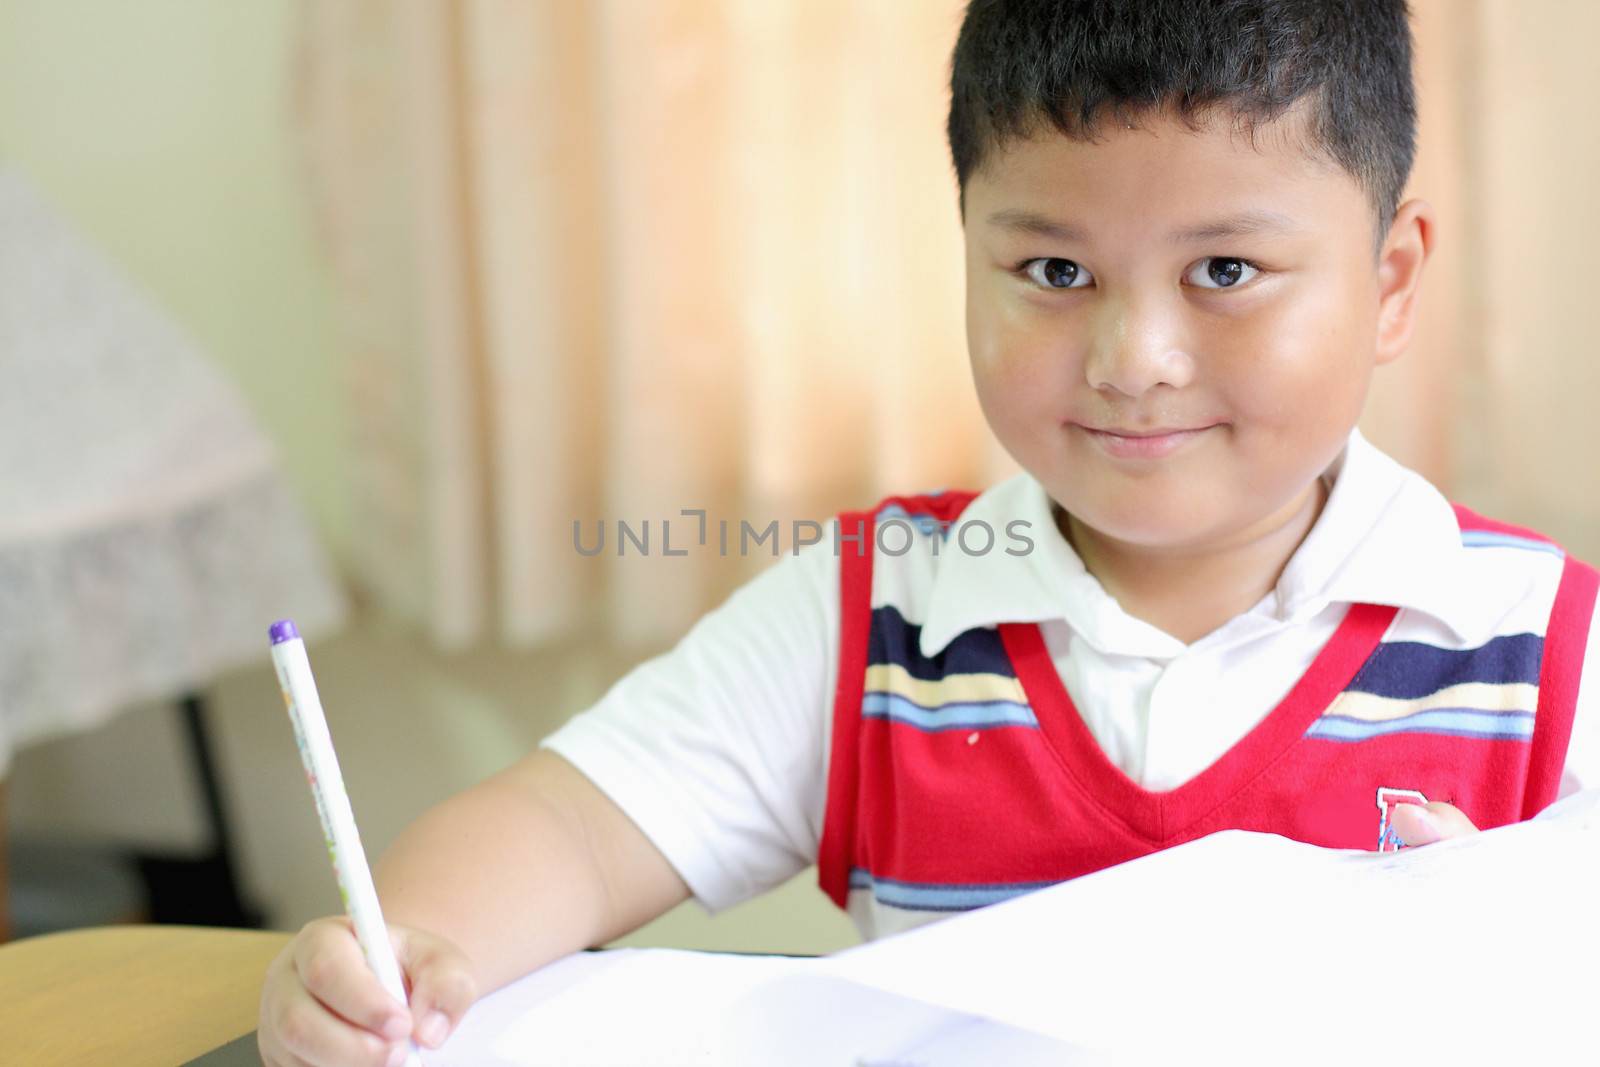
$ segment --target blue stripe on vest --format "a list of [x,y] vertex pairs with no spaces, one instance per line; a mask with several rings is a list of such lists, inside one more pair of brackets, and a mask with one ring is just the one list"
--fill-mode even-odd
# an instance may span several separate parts
[[1461,536],[1463,546],[1469,548],[1506,547],[1546,553],[1565,559],[1566,552],[1559,545],[1530,538],[1490,531],[1464,531]]
[[964,911],[1000,902],[1039,889],[1058,884],[1058,880],[1032,882],[959,884],[916,883],[876,877],[864,869],[851,868],[849,883],[851,889],[870,889],[876,901],[893,907],[923,911]]
[[1527,711],[1494,712],[1460,708],[1434,708],[1390,720],[1373,721],[1334,715],[1323,715],[1307,730],[1306,737],[1345,742],[1360,741],[1391,734],[1415,733],[1503,740],[1530,740],[1534,731],[1534,714]]
[[864,718],[881,718],[915,727],[928,732],[1013,725],[1038,728],[1038,722],[1029,705],[1007,701],[953,702],[931,707],[917,704],[901,695],[870,690],[862,696],[862,714]]
[[869,642],[868,665],[896,664],[904,668],[913,678],[932,681],[941,680],[950,675],[980,673],[1015,677],[1015,672],[1006,654],[998,632],[993,629],[971,629],[957,636],[934,657],[925,657],[919,652],[920,626],[907,623],[895,607],[887,605],[873,610]]
[[947,540],[950,527],[948,522],[943,524],[929,512],[910,512],[899,504],[890,504],[878,510],[874,517],[876,525],[881,525],[888,520],[899,520],[908,524],[925,536],[939,535],[942,540]]
[[1497,637],[1477,648],[1456,651],[1416,642],[1393,642],[1380,644],[1349,686],[1352,691],[1399,699],[1417,699],[1449,687],[1466,683],[1502,684],[1513,683],[1538,685],[1543,639],[1534,633]]

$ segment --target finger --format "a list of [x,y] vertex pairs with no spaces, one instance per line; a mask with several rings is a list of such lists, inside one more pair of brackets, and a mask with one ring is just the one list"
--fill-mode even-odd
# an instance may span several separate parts
[[276,1031],[280,1001],[299,980],[293,969],[293,946],[291,942],[269,965],[263,984],[256,1037],[258,1056],[264,1067],[316,1067],[283,1047],[281,1036]]
[[270,1040],[264,1030],[257,1030],[257,1053],[263,1067],[317,1067],[303,1059],[278,1047],[277,1043]]
[[477,998],[476,984],[470,962],[460,950],[444,939],[411,931],[403,931],[396,938],[397,953],[411,981],[410,1008],[416,1024],[411,1034],[417,1042],[435,1049],[452,1033],[468,1009]]
[[378,1067],[400,1062],[406,1050],[403,1043],[390,1042],[333,1014],[297,982],[281,982],[263,1021],[263,1032],[259,1041],[267,1056],[295,1067]]
[[1406,846],[1415,847],[1476,832],[1477,828],[1461,810],[1445,802],[1432,802],[1426,805],[1406,804],[1397,805],[1391,817],[1394,832]]
[[308,925],[294,943],[293,965],[304,988],[331,1011],[350,1023],[393,1041],[403,1038],[411,1032],[412,1019],[406,1007],[391,996],[369,967],[347,919],[323,919]]

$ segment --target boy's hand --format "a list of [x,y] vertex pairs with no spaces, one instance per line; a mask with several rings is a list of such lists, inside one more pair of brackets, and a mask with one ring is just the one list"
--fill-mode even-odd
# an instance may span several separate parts
[[1425,805],[1407,803],[1396,805],[1391,813],[1391,828],[1406,846],[1413,847],[1478,832],[1477,828],[1461,810],[1450,804],[1442,802],[1432,802]]
[[410,991],[410,1010],[394,1001],[369,968],[347,918],[331,916],[308,923],[268,967],[260,1007],[258,1050],[266,1067],[373,1067],[403,1063],[407,1037],[427,1048],[438,1047],[453,1030],[478,995],[472,969],[466,956],[449,941],[425,931],[389,924],[391,942]]

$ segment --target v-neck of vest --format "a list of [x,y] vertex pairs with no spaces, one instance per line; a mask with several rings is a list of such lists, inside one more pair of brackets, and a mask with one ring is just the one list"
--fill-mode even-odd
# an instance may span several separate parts
[[1398,611],[1392,606],[1355,603],[1300,680],[1266,717],[1206,769],[1173,790],[1153,791],[1141,787],[1109,759],[1072,702],[1049,654],[1038,623],[1007,623],[999,625],[1000,637],[1049,746],[1067,774],[1088,799],[1135,834],[1157,845],[1172,841],[1250,785],[1303,738],[1308,728],[1350,683],[1378,646]]

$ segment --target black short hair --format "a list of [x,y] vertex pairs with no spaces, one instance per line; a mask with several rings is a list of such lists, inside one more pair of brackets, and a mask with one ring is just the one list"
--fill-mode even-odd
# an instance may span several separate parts
[[1219,108],[1252,132],[1258,123],[1270,122],[1303,98],[1310,106],[1305,130],[1309,150],[1323,154],[1351,174],[1370,195],[1382,237],[1391,223],[1413,164],[1416,124],[1409,14],[1405,0],[970,0],[953,55],[948,137],[962,197],[969,177],[1010,140],[1030,137],[1047,123],[1074,140],[1093,140],[1099,121],[1130,122],[1147,113],[1169,110],[1195,129]]

